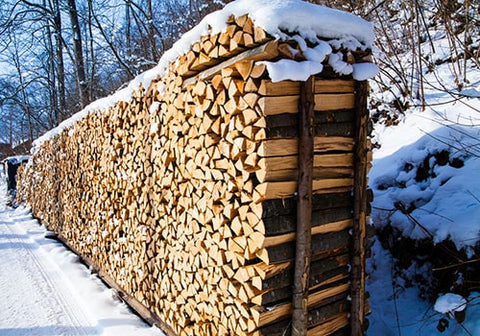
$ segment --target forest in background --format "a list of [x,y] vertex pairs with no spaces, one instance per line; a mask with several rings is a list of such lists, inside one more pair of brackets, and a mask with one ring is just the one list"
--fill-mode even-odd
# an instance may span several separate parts
[[69,0],[65,1],[53,0],[7,0],[0,3],[0,69],[0,141],[14,144],[35,139],[96,99],[109,95],[140,73],[154,66],[163,54],[184,33],[192,28],[208,13],[220,8],[224,3],[212,0],[196,1],[153,0],[141,1]]
[[[16,144],[35,139],[96,99],[109,95],[140,73],[154,66],[163,54],[179,37],[197,24],[205,15],[224,6],[230,0],[149,0],[145,1],[125,0],[110,1],[102,0],[4,0],[0,5],[0,142]],[[374,121],[392,123],[409,107],[416,104],[423,105],[424,73],[434,70],[437,60],[432,60],[426,52],[421,50],[420,44],[433,38],[428,34],[432,24],[444,26],[451,48],[451,56],[440,62],[451,62],[459,91],[467,81],[465,59],[475,59],[478,67],[479,45],[474,43],[472,36],[479,26],[479,4],[471,1],[443,0],[422,1],[372,0],[318,0],[311,2],[352,12],[374,23],[377,35],[375,58],[383,74],[375,79],[378,90],[388,92],[388,101],[372,101]],[[399,56],[407,53],[411,56],[407,65]]]

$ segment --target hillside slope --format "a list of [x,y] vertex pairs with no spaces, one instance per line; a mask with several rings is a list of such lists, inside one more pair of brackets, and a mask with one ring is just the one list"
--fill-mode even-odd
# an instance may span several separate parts
[[[427,1],[415,11],[405,5],[390,2],[390,14],[386,11],[377,16],[378,40],[377,60],[383,71],[372,85],[372,114],[375,125],[372,139],[376,146],[373,167],[368,178],[376,198],[373,203],[372,218],[377,234],[372,243],[372,256],[368,264],[370,276],[368,284],[372,305],[368,335],[433,335],[442,333],[446,335],[480,335],[480,315],[478,286],[480,282],[480,245],[480,104],[480,71],[478,58],[480,37],[478,4],[449,2],[452,7],[439,10],[438,1]],[[447,292],[457,293],[467,299],[466,314],[449,312],[433,304]],[[387,14],[391,15],[388,20],[378,21]],[[444,20],[448,9],[451,21]],[[396,49],[384,47],[390,44]],[[412,39],[406,37],[413,32]]]

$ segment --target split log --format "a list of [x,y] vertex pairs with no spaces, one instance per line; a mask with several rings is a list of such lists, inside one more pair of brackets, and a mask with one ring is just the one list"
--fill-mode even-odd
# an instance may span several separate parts
[[[342,252],[348,251],[348,248],[350,237],[347,229],[342,231],[322,234],[312,236],[312,258],[316,256],[321,257],[319,256],[325,257],[338,254]],[[279,245],[275,245],[264,249],[265,253],[259,255],[259,258],[267,264],[271,264],[283,262],[293,259],[295,255],[294,250],[294,244],[291,242],[287,242]]]
[[[298,154],[298,144],[297,139],[275,139],[271,140],[266,140],[262,142],[258,148],[258,155],[262,157],[295,155]],[[342,151],[346,151],[348,152],[353,150],[353,138],[347,137],[324,137],[316,136],[314,139],[314,153],[324,153]]]
[[[342,207],[327,209],[323,209],[312,212],[312,230],[319,226],[327,226],[331,223],[333,227],[343,225],[344,221],[348,222],[352,217],[351,207],[348,206]],[[272,217],[267,217],[262,219],[265,229],[266,236],[273,236],[286,234],[294,232],[296,227],[296,218],[294,214],[290,214],[288,215],[279,215]],[[351,223],[346,224],[351,226]]]
[[[292,197],[297,188],[297,182],[289,181],[283,182],[267,182],[259,184],[255,189],[255,194],[253,200],[257,203],[265,200]],[[353,180],[350,178],[335,178],[331,179],[313,180],[313,191],[315,194],[341,192],[349,191],[353,185]]]
[[[270,310],[263,310],[256,307],[252,308],[251,312],[252,312],[254,320],[256,326],[261,327],[269,324],[274,321],[282,319],[291,314],[291,310],[292,308],[290,303],[287,303]],[[326,289],[313,293],[308,296],[308,301],[307,305],[309,308],[320,304],[324,301],[330,298],[345,292],[349,289],[349,285],[347,284],[342,285]]]
[[[321,305],[313,309],[309,310],[308,317],[309,327],[321,324],[323,322],[341,313],[345,312],[348,308],[344,301],[346,297],[346,293],[342,293],[327,300]],[[291,320],[286,319],[284,320],[262,328],[257,332],[253,335],[278,336],[282,336],[289,331]]]
[[[298,113],[298,108],[299,96],[280,96],[278,97],[264,97],[260,98],[257,104],[264,116],[265,115],[275,115],[285,113]],[[346,94],[315,94],[315,111],[326,111],[333,110],[350,109],[354,108],[354,94],[344,93]]]

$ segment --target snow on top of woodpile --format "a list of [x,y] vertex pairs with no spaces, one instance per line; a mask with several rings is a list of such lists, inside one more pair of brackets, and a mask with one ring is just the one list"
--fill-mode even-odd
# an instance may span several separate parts
[[[186,33],[174,44],[172,48],[163,54],[157,66],[137,76],[124,88],[107,97],[96,100],[79,112],[63,122],[58,126],[34,141],[32,151],[43,143],[70,127],[90,113],[105,110],[113,106],[120,101],[127,101],[131,99],[133,93],[142,85],[147,89],[153,80],[164,75],[170,64],[189,51],[192,44],[200,40],[202,36],[215,34],[225,31],[228,19],[232,14],[236,17],[246,14],[252,19],[255,25],[261,27],[268,33],[278,39],[292,39],[292,34],[299,43],[306,40],[319,44],[320,48],[308,48],[304,42],[307,59],[304,64],[294,65],[294,61],[277,63],[267,62],[269,73],[273,74],[272,79],[278,81],[288,79],[299,80],[322,71],[320,53],[324,56],[331,53],[331,47],[363,50],[371,48],[374,38],[373,24],[359,17],[349,13],[305,2],[301,0],[238,0],[226,5],[223,9],[207,15],[196,27]],[[350,66],[345,68],[344,62],[331,63],[334,69],[343,74],[352,74],[355,79],[364,80],[376,75],[378,68],[374,65],[369,63]],[[328,44],[323,41],[318,37],[328,40]]]
[[19,164],[23,162],[25,162],[29,160],[30,156],[22,155],[17,155],[19,156],[14,156],[8,157],[3,160],[4,163],[5,161],[11,164]]

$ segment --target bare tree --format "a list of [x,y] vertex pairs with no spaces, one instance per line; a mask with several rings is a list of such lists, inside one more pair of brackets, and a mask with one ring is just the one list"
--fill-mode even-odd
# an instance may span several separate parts
[[80,104],[83,109],[88,103],[88,98],[87,85],[84,62],[82,46],[82,37],[81,32],[75,0],[67,0],[68,11],[70,17],[72,34],[73,42],[74,64],[75,71],[76,77],[77,88],[79,96]]
[[[52,0],[52,11],[53,31],[55,43],[55,58],[52,58],[56,64],[56,79],[53,81],[56,94],[58,102],[55,102],[55,109],[57,112],[55,122],[57,125],[67,114],[67,110],[65,98],[66,93],[65,86],[65,73],[63,55],[62,29],[61,16],[58,0]],[[47,21],[47,29],[50,30],[50,25]]]

